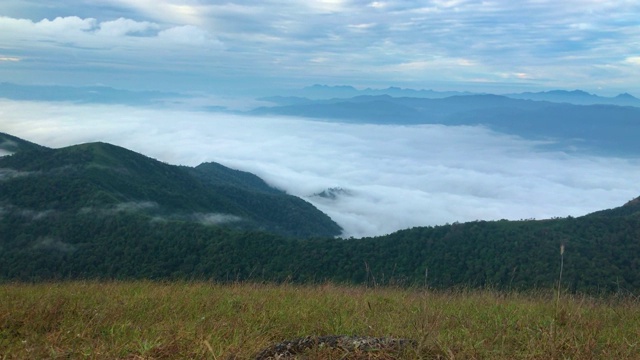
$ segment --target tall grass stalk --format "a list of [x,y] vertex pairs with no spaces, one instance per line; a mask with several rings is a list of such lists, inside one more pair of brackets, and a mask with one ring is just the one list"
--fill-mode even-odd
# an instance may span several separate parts
[[561,243],[560,250],[560,255],[561,261],[560,266],[560,270],[557,288],[556,307],[556,312],[557,312],[559,305],[561,290],[561,286],[563,270],[563,262],[564,264],[563,257],[565,249],[565,245]]

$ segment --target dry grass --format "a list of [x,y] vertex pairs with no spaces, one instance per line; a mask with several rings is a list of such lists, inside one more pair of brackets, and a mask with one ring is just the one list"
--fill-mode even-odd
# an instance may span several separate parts
[[596,299],[580,296],[562,295],[557,309],[553,290],[531,294],[507,294],[488,291],[428,291],[386,288],[347,287],[328,284],[312,286],[246,284],[223,285],[206,283],[102,282],[71,282],[44,284],[0,284],[0,359],[222,359],[249,359],[262,349],[276,342],[311,335],[339,334],[369,336],[386,336],[414,339],[419,345],[400,354],[380,351],[348,353],[338,350],[312,350],[298,358],[307,359],[627,359],[640,359],[640,304],[633,298]]

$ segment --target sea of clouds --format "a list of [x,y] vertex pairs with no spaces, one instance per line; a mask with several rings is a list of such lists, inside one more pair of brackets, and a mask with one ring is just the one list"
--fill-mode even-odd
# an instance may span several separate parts
[[[193,166],[210,161],[257,174],[270,184],[313,203],[343,227],[345,238],[380,235],[410,227],[479,220],[546,218],[583,215],[598,210],[619,206],[640,195],[640,159],[624,159],[548,150],[548,144],[497,133],[481,127],[430,125],[405,126],[338,123],[287,117],[256,117],[217,113],[180,110],[140,108],[114,105],[88,105],[0,100],[0,131],[46,146],[59,147],[85,142],[100,141],[116,144],[168,163]],[[315,195],[331,188],[342,188],[334,199]]]

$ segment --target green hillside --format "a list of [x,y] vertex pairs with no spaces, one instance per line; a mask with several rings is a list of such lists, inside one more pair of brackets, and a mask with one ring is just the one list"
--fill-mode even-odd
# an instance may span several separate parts
[[19,138],[5,133],[0,132],[0,157],[3,151],[10,153],[13,153],[21,151],[38,150],[43,150],[47,148]]
[[327,216],[308,203],[270,187],[254,175],[232,170],[220,165],[209,164],[194,168],[169,165],[123,148],[103,143],[90,143],[58,149],[47,149],[36,151],[22,151],[0,158],[0,167],[5,175],[0,184],[0,202],[7,213],[18,213],[26,211],[55,213],[59,216],[91,212],[103,214],[135,209],[157,219],[222,223],[238,229],[259,229],[286,235],[302,237],[339,235],[341,229]]
[[136,278],[167,279],[210,279],[220,281],[246,280],[306,283],[336,282],[341,283],[416,285],[438,288],[465,287],[521,290],[556,286],[560,267],[560,245],[565,244],[563,287],[577,292],[639,292],[640,285],[640,213],[623,216],[590,216],[552,220],[477,222],[408,229],[384,237],[345,240],[333,238],[298,240],[261,232],[249,232],[182,221],[151,221],[141,214],[121,212],[110,216],[96,217],[89,213],[74,215],[47,214],[40,216],[33,214],[28,222],[24,220],[29,214],[4,214],[0,226],[0,232],[4,237],[0,254],[0,276],[5,279],[40,279],[83,278],[119,279]]
[[306,283],[337,282],[342,283],[416,285],[438,288],[465,287],[521,290],[556,287],[560,270],[560,246],[565,245],[562,287],[575,292],[639,292],[640,288],[640,197],[620,207],[575,218],[517,221],[480,221],[407,229],[385,236],[357,239],[341,239],[333,237],[340,229],[328,217],[304,201],[269,187],[255,175],[229,169],[217,164],[204,164],[194,168],[172,166],[113,145],[94,143],[53,150],[24,151],[0,159],[0,280],[69,279],[93,278],[106,279],[210,279],[220,281],[247,280]]

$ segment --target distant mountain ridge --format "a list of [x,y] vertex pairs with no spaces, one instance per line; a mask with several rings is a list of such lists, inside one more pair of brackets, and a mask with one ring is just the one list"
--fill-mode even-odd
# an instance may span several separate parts
[[613,97],[604,97],[588,93],[581,90],[566,91],[562,90],[552,90],[554,91],[538,92],[528,92],[512,94],[505,94],[504,96],[516,99],[534,100],[537,101],[562,102],[579,105],[594,105],[599,104],[606,105],[631,106],[640,107],[640,99],[637,98],[627,93],[623,93]]
[[418,90],[406,88],[392,87],[381,89],[365,88],[367,89],[356,89],[355,87],[347,85],[337,86],[332,86],[319,84],[315,84],[294,92],[296,96],[306,97],[314,100],[337,98],[348,98],[356,96],[367,95],[371,96],[386,95],[397,97],[410,97],[433,98],[441,98],[460,95],[471,95],[471,92],[447,91],[438,91],[422,89]]
[[488,95],[498,95],[516,99],[553,102],[558,103],[568,103],[578,105],[594,105],[598,104],[605,105],[630,106],[640,107],[640,100],[628,93],[623,93],[613,97],[606,97],[593,94],[580,90],[556,90],[533,92],[494,94],[483,92],[455,91],[437,91],[429,89],[416,89],[393,87],[375,89],[371,88],[359,89],[349,85],[332,86],[319,84],[315,84],[295,91],[290,91],[284,95],[274,95],[261,98],[261,100],[270,101],[278,105],[289,105],[300,104],[311,101],[338,99],[346,99],[361,96],[374,96],[387,95],[393,97],[405,97],[435,99],[440,99],[455,96]]
[[257,116],[271,114],[342,121],[343,122],[405,125],[426,124],[485,126],[496,131],[534,139],[550,140],[563,149],[582,148],[592,151],[620,156],[636,155],[640,154],[640,142],[636,140],[640,130],[640,107],[605,105],[576,105],[564,102],[538,101],[512,98],[498,95],[479,94],[454,96],[436,99],[409,97],[393,97],[389,95],[379,95],[373,96],[363,95],[344,99],[338,98],[310,101],[302,101],[297,98],[295,103],[277,106],[256,108],[249,113]]

